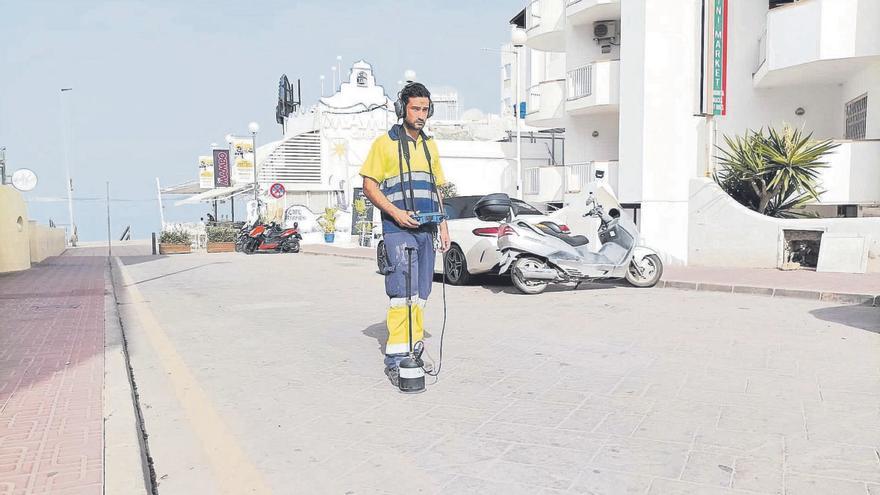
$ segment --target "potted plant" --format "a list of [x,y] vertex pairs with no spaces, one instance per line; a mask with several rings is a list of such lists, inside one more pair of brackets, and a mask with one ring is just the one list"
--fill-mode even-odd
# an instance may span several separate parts
[[190,233],[184,230],[178,228],[171,230],[166,230],[161,233],[159,241],[159,253],[163,255],[168,254],[183,254],[191,252],[192,237]]
[[372,221],[367,218],[368,207],[365,198],[359,198],[354,201],[354,209],[356,213],[355,231],[356,235],[356,239],[360,246],[369,246],[372,234],[373,226]]
[[330,243],[334,242],[336,227],[336,218],[337,208],[325,208],[324,213],[317,220],[324,233],[324,238],[325,242]]
[[207,253],[230,252],[234,251],[235,245],[235,238],[237,233],[236,229],[228,226],[206,226],[207,240]]

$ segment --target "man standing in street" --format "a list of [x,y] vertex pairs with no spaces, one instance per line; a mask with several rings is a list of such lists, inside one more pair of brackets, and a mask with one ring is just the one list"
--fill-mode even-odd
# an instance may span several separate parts
[[[399,364],[409,353],[407,296],[412,297],[412,337],[414,343],[423,339],[423,310],[432,287],[435,256],[435,238],[439,236],[438,248],[444,253],[450,245],[446,222],[420,224],[412,215],[417,214],[442,211],[442,201],[437,187],[445,183],[436,143],[423,132],[424,124],[434,111],[429,92],[421,83],[410,83],[400,91],[395,107],[398,119],[403,121],[375,140],[359,174],[363,177],[363,190],[368,199],[381,210],[384,242],[388,258],[388,267],[385,274],[385,289],[390,301],[386,319],[388,336],[385,352],[386,373],[393,384],[397,385]],[[413,249],[412,266],[407,266],[407,248]],[[407,276],[411,283],[411,294],[406,294]]]

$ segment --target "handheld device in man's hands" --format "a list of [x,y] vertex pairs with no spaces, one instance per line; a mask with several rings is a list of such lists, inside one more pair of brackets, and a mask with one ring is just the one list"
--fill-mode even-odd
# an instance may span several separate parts
[[412,218],[421,225],[430,224],[440,224],[449,217],[443,212],[428,212],[424,213],[420,212],[417,212],[411,215]]

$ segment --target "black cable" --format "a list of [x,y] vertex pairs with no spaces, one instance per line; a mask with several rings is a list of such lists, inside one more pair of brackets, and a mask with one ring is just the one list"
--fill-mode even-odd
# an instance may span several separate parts
[[442,367],[442,359],[444,338],[447,319],[446,285],[446,280],[445,259],[443,265],[442,289],[443,311],[443,322],[441,328],[441,332],[439,348],[439,354],[437,362],[437,368],[430,371],[427,370],[422,366],[423,371],[428,375],[434,377],[438,377],[439,374]]

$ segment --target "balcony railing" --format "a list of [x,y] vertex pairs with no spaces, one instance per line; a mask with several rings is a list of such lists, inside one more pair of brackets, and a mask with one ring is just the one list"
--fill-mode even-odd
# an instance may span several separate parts
[[608,161],[594,161],[569,163],[565,165],[564,182],[564,191],[570,193],[576,193],[582,191],[590,181],[596,180],[595,173],[597,169],[605,171],[605,175],[600,181],[608,184],[616,194],[618,185],[618,173],[617,168],[620,163],[616,160],[610,160]]
[[592,63],[584,66],[568,71],[566,79],[567,83],[567,100],[572,100],[592,95]]
[[524,169],[523,186],[523,190],[524,194],[534,195],[540,193],[540,169],[536,167],[534,168]]

